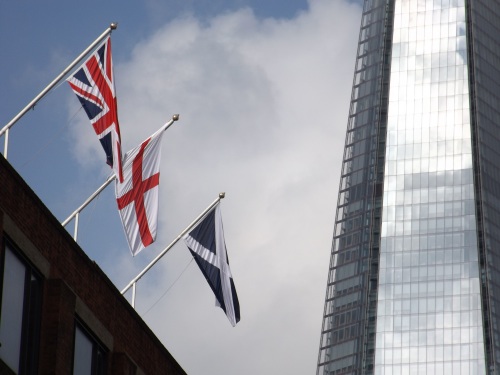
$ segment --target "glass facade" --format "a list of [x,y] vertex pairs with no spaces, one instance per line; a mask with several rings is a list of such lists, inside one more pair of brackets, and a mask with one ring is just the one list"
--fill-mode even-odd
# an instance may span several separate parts
[[500,293],[500,259],[500,163],[500,133],[499,129],[500,121],[500,1],[475,1],[466,3],[467,17],[470,26],[467,32],[469,65],[469,88],[471,92],[471,112],[474,165],[474,178],[478,227],[479,260],[481,268],[481,278],[483,319],[485,326],[486,355],[488,366],[488,373],[495,374],[500,372]]
[[343,374],[363,368],[372,369],[375,335],[373,322],[375,318],[378,263],[379,231],[380,226],[385,140],[385,127],[387,118],[389,59],[388,49],[392,39],[392,1],[378,0],[369,0],[364,3],[356,62],[341,178],[326,298],[320,347],[318,374]]
[[106,372],[106,351],[103,345],[98,342],[88,330],[83,327],[80,323],[76,322],[75,327],[74,353],[73,360],[73,375],[104,375]]
[[365,0],[363,11],[340,186],[318,361],[318,374],[449,374],[467,375],[500,373],[500,296],[496,292],[500,286],[500,102],[500,4],[491,0]]
[[419,2],[407,0],[396,0],[395,4],[387,132],[376,332],[375,374],[485,374],[485,361],[474,197],[466,38],[466,14],[464,0]]
[[40,329],[42,287],[42,279],[36,270],[5,240],[2,274],[0,278],[2,282],[0,303],[0,374],[16,373],[27,375],[38,373],[38,357]]

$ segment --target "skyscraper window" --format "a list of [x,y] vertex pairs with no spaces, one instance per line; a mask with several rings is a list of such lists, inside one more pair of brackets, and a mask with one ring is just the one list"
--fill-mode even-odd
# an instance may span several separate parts
[[500,82],[500,5],[494,1],[456,0],[366,0],[364,4],[343,163],[318,362],[318,374],[495,374],[500,372],[499,301],[496,291],[500,280],[499,260],[500,250],[500,174],[495,162],[499,160],[500,138],[499,88]]

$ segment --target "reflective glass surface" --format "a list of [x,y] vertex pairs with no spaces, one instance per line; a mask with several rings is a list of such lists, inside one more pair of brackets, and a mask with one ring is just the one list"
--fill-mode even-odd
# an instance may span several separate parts
[[456,375],[485,374],[485,363],[476,224],[466,39],[466,13],[464,0],[395,0],[394,25],[386,145],[376,329],[375,375],[418,374],[452,374]]
[[500,35],[500,2],[492,0],[476,1],[467,8],[470,27],[468,34],[470,62],[469,69],[472,94],[474,98],[471,102],[473,137],[473,155],[475,155],[475,183],[478,200],[477,210],[480,252],[480,264],[484,265],[482,273],[483,312],[485,327],[485,339],[486,357],[490,373],[498,373],[500,368],[500,336],[498,330],[500,326],[500,296],[497,292],[500,287],[500,189],[500,133],[499,129],[500,121]]
[[0,359],[4,361],[14,372],[18,373],[21,353],[21,345],[22,331],[26,268],[20,260],[14,255],[10,249],[6,247],[5,252],[5,259],[1,311],[0,334]]
[[365,0],[363,10],[347,131],[331,257],[320,344],[317,373],[321,375],[328,374],[367,374],[373,366],[375,336],[372,332],[376,299],[373,295],[376,291],[376,274],[379,268],[370,259],[378,259],[378,253],[372,256],[378,247],[378,233],[374,235],[373,230],[380,228],[381,200],[381,190],[376,188],[383,183],[383,174],[377,174],[377,170],[383,170],[383,148],[380,143],[384,143],[388,86],[387,50],[390,46],[392,16],[390,12],[392,0]]
[[6,370],[7,366],[15,373],[25,375],[38,374],[38,360],[41,317],[42,279],[36,270],[22,257],[5,237],[4,257],[1,301],[0,330],[0,374],[12,372]]
[[82,331],[78,325],[77,325],[75,329],[74,357],[73,372],[74,375],[91,375],[92,373],[93,343],[87,335]]

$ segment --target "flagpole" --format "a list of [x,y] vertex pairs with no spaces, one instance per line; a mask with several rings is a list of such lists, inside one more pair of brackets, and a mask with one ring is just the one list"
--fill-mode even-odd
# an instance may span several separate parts
[[121,292],[122,295],[126,293],[133,286],[132,307],[136,308],[135,307],[135,296],[136,284],[139,279],[148,271],[186,234],[190,230],[215,206],[225,197],[225,193],[221,192],[217,198],[187,227],[152,261],[133,279],[130,282]]
[[79,213],[109,185],[113,181],[116,179],[116,175],[112,173],[108,178],[90,197],[69,216],[66,220],[62,222],[62,227],[66,226],[71,219],[75,218],[75,228],[73,237],[75,241],[77,240],[78,226]]
[[[73,237],[75,241],[77,240],[78,228],[79,217],[79,213],[94,199],[113,181],[116,179],[116,175],[113,174],[108,177],[108,179],[81,205],[65,220],[60,224],[64,227],[75,217],[75,224],[74,233]],[[179,119],[179,114],[174,114],[171,119],[160,128],[157,132],[158,133],[162,131],[166,131],[173,123]]]
[[109,27],[90,45],[65,69],[21,111],[6,125],[0,130],[0,137],[5,133],[4,152],[4,156],[7,160],[8,148],[8,137],[9,129],[29,110],[33,108],[41,99],[44,96],[75,66],[98,44],[114,30],[118,27],[116,23],[111,23]]

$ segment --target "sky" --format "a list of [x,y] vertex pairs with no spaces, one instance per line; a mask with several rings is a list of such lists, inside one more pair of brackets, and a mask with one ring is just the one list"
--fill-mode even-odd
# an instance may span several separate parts
[[[134,148],[177,113],[181,118],[166,131],[162,143],[158,233],[156,242],[132,258],[121,226],[112,185],[105,189],[81,214],[77,242],[121,290],[223,191],[227,195],[220,203],[227,249],[241,310],[241,321],[233,328],[222,310],[214,305],[214,296],[182,240],[176,244],[137,284],[136,310],[189,375],[314,374],[316,368],[340,172],[361,12],[360,3],[344,0],[190,0],[78,2],[50,1],[0,1],[0,80],[2,96],[0,103],[0,126],[4,126],[114,21],[119,27],[111,35],[119,118],[124,151]],[[104,154],[83,109],[64,80],[17,122],[10,132],[8,160],[61,222],[91,195],[112,172],[104,162]],[[73,234],[73,222],[66,227]]]

